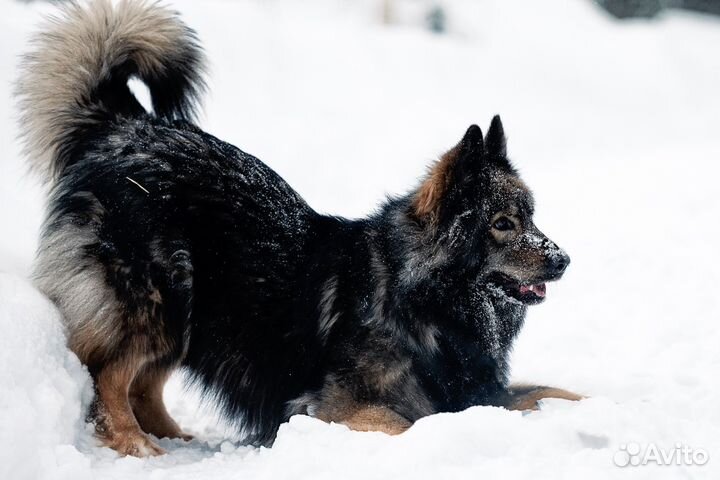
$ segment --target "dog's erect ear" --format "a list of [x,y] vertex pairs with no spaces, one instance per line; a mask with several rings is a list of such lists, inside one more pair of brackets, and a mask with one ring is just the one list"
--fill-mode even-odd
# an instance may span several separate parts
[[481,168],[484,149],[483,133],[477,125],[471,125],[460,142],[445,154],[435,163],[431,167],[427,176],[415,194],[412,205],[416,216],[420,218],[432,221],[437,220],[441,204],[455,180],[476,174]]
[[499,115],[495,115],[492,120],[486,136],[485,141],[487,151],[491,156],[504,158],[506,155],[506,139],[502,122]]
[[467,130],[459,145],[462,150],[462,156],[468,160],[478,160],[481,156],[483,152],[483,147],[484,143],[483,138],[483,134],[480,128],[476,125],[471,125]]

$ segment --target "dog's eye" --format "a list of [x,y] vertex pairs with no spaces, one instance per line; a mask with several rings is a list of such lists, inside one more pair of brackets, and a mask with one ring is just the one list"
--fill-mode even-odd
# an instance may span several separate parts
[[508,217],[499,217],[493,224],[493,228],[499,231],[507,231],[515,229],[515,225]]

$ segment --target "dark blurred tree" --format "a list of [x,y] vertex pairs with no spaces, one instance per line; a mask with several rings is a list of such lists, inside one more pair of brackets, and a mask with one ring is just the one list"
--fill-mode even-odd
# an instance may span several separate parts
[[685,9],[705,13],[720,15],[720,0],[593,0],[598,4],[614,16],[621,19],[628,18],[652,18],[664,10],[672,8],[677,9]]
[[682,8],[695,11],[704,13],[708,13],[720,15],[720,0],[684,0],[682,3]]
[[426,19],[428,27],[430,30],[436,33],[444,33],[447,28],[447,19],[446,14],[444,10],[440,5],[435,5],[428,13]]

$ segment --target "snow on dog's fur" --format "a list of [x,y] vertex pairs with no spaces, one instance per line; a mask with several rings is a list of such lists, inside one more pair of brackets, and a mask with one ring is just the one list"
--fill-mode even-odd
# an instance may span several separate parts
[[[534,226],[532,196],[507,159],[502,122],[495,116],[485,137],[476,125],[436,164],[414,192],[387,201],[373,217],[355,221],[317,214],[289,185],[260,160],[200,130],[191,121],[195,99],[202,86],[202,56],[194,35],[172,12],[154,3],[100,0],[86,6],[71,3],[37,35],[33,52],[28,55],[18,89],[28,156],[32,166],[52,185],[36,270],[36,282],[64,313],[70,346],[87,366],[95,381],[96,400],[90,413],[100,439],[123,454],[144,455],[163,453],[147,436],[189,438],[169,416],[162,402],[162,387],[169,373],[181,364],[253,444],[271,444],[281,422],[300,412],[360,429],[400,433],[422,416],[484,404],[529,409],[542,397],[580,398],[559,389],[508,386],[508,353],[523,322],[527,305],[543,301],[546,281],[559,279],[569,262],[568,256]],[[147,114],[126,86],[130,76],[137,76],[149,86],[155,112]]]

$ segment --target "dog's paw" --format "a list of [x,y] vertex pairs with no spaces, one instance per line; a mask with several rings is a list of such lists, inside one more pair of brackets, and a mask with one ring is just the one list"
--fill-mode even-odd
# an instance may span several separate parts
[[146,435],[142,433],[132,433],[134,434],[116,435],[109,439],[104,440],[104,444],[116,451],[122,456],[146,457],[163,455],[167,452],[157,445]]
[[162,436],[158,436],[158,438],[179,439],[188,442],[192,441],[195,437],[194,436],[183,431],[178,428]]
[[528,386],[522,385],[520,386],[514,386],[509,390],[510,395],[504,406],[511,410],[519,410],[525,412],[538,411],[541,407],[544,399],[560,399],[572,401],[578,401],[587,397],[569,391],[557,388],[540,386]]

